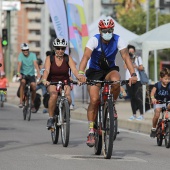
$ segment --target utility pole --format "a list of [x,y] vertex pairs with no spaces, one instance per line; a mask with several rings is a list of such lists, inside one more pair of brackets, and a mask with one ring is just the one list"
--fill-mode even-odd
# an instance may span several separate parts
[[10,75],[11,71],[11,64],[10,57],[11,45],[10,41],[11,33],[10,28],[11,28],[10,24],[11,26],[10,21],[11,23],[10,18],[10,12],[11,11],[7,10],[7,23],[8,37],[8,46],[6,47],[5,54],[5,68],[6,76],[10,81],[11,77],[11,73]]
[[149,13],[150,5],[149,0],[147,0],[147,9],[146,22],[146,32],[150,31],[149,30],[149,19],[150,15],[149,17],[150,13],[149,15],[150,11]]

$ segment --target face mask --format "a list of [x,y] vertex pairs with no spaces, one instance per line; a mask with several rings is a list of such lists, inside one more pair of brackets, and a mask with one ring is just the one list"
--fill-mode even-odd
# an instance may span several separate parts
[[135,55],[131,53],[129,53],[129,55],[131,59],[135,58]]
[[102,38],[107,41],[108,41],[112,38],[113,34],[114,33],[102,33]]

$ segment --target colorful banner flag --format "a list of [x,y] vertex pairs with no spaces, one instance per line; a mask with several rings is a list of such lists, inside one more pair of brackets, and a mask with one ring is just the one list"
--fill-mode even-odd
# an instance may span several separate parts
[[[64,0],[45,0],[45,1],[48,6],[50,13],[53,24],[57,37],[62,37],[66,39],[67,41],[69,40],[68,35],[68,31],[67,18],[65,6]],[[69,53],[69,51],[67,47],[66,52],[68,55]]]
[[81,0],[67,0],[67,17],[69,29],[69,35],[70,41],[74,47],[77,52],[79,56],[80,61],[81,60],[85,46],[88,40],[88,30],[86,22],[84,10],[83,5],[83,1]]

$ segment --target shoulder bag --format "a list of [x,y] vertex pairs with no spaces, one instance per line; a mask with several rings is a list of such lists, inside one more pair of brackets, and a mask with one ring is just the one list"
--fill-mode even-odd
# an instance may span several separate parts
[[99,67],[103,70],[108,70],[111,68],[109,67],[110,65],[107,59],[103,50],[101,37],[100,37],[101,51],[101,55],[98,61],[99,65]]
[[[144,69],[142,70],[137,70],[139,71],[140,81],[142,85],[144,85],[148,84],[149,80],[149,79]],[[137,56],[138,66],[139,64],[139,60]]]

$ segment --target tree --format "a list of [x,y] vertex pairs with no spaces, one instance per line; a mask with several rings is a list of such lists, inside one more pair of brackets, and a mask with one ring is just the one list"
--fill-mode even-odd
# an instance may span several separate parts
[[[126,28],[131,31],[139,35],[140,35],[146,32],[146,12],[142,7],[142,2],[144,2],[144,0],[139,0],[133,1],[135,0],[118,0],[119,4],[120,3],[122,4],[116,7],[116,16],[119,23]],[[150,30],[154,28],[155,28],[156,23],[155,22],[156,18],[156,14],[155,5],[154,7],[155,0],[150,0],[150,15],[149,22],[150,20],[149,28]],[[158,25],[161,25],[170,22],[170,15],[160,14],[159,12],[158,17]]]

